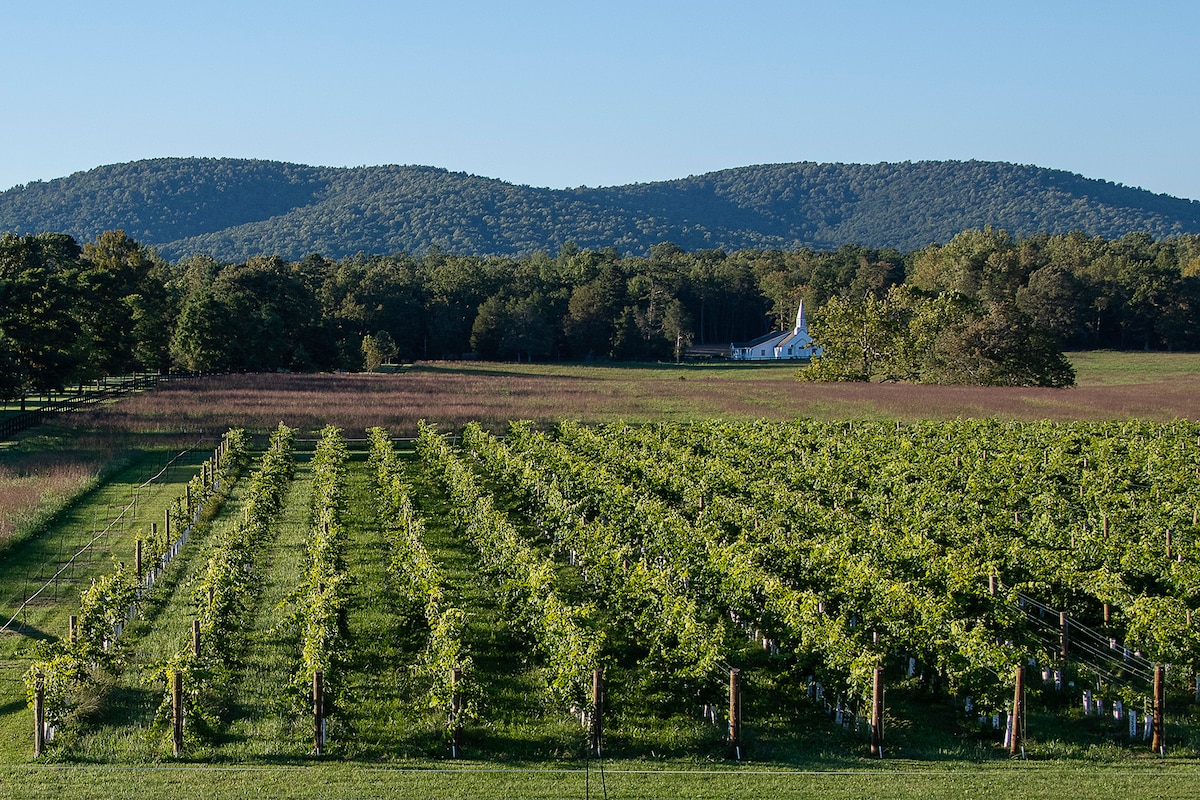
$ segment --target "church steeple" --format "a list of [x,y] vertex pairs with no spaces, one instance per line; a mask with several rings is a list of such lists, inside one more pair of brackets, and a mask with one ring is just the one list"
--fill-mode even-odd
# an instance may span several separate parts
[[807,326],[803,300],[801,300],[799,305],[794,332],[796,334],[807,333]]

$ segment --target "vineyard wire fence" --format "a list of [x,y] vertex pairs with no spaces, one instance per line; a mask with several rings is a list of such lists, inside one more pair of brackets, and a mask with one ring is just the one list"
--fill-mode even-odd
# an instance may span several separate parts
[[[102,530],[97,533],[81,547],[48,579],[30,595],[27,591],[25,598],[15,612],[0,628],[0,634],[8,631],[13,624],[26,610],[31,602],[56,583],[68,569],[72,569],[76,561],[89,552],[94,544],[109,534],[128,513],[136,508],[141,490],[151,485],[160,478],[181,458],[195,450],[196,446],[184,449],[172,458],[154,475],[142,483],[131,488],[132,499],[120,509],[115,518]],[[58,563],[56,559],[53,563]]]
[[[1135,683],[1144,692],[1153,686],[1154,664],[1136,651],[1131,651],[1124,643],[1080,623],[1069,614],[1065,616],[1068,658],[1116,685],[1125,685],[1133,688]],[[1063,647],[1061,639],[1064,633],[1060,611],[1022,593],[1018,593],[1018,606],[1035,625],[1035,629],[1045,646],[1052,649]]]

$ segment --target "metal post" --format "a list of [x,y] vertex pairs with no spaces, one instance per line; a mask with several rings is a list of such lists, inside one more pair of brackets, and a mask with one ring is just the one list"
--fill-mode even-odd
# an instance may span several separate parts
[[603,677],[601,668],[595,668],[593,674],[592,701],[592,714],[590,730],[590,743],[592,751],[596,757],[600,757],[602,753],[603,713]]
[[323,705],[323,672],[319,670],[314,673],[312,695],[313,693],[314,741],[314,751],[317,756],[322,755],[325,743]]
[[451,697],[450,720],[452,757],[457,759],[462,743],[462,728],[460,719],[462,707],[462,696],[460,690],[462,678],[462,672],[460,668],[453,668],[450,675],[451,687]]
[[182,755],[184,739],[183,679],[182,671],[177,670],[173,672],[172,689],[173,733],[173,754],[177,759]]
[[35,730],[34,743],[34,758],[40,758],[45,752],[45,696],[44,673],[36,673],[35,678],[34,721]]

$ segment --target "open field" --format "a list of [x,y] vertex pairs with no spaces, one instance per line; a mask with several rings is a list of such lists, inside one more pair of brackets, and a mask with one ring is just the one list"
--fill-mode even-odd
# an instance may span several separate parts
[[399,434],[411,435],[422,418],[452,429],[474,420],[499,431],[512,419],[529,419],[545,424],[565,417],[589,423],[623,420],[631,423],[709,419],[875,418],[908,420],[995,417],[1008,419],[1099,420],[1139,418],[1158,421],[1200,418],[1200,354],[1076,353],[1080,384],[1070,389],[799,383],[794,366],[726,365],[609,365],[605,366],[429,362],[398,375],[238,375],[175,383],[81,417],[77,424],[138,433],[162,433],[181,430],[221,431],[236,426],[267,431],[281,420],[307,431],[332,423],[352,434],[380,424]]

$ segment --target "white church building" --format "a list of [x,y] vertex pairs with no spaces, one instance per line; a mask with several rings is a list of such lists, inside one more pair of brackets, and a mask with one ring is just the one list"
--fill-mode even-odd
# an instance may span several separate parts
[[731,360],[754,361],[806,359],[821,355],[822,351],[809,334],[807,326],[803,301],[801,301],[797,314],[795,326],[792,330],[772,333],[748,343],[731,345]]

